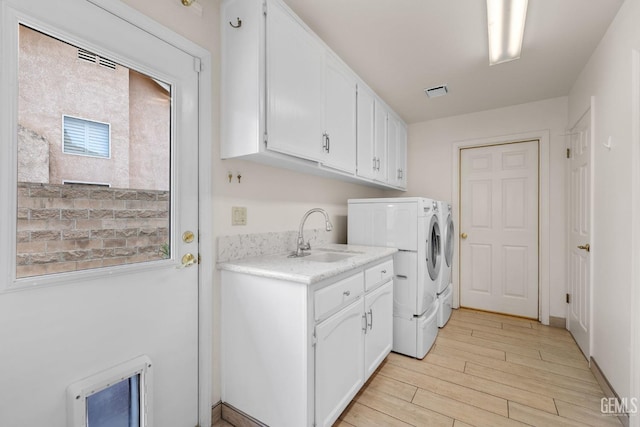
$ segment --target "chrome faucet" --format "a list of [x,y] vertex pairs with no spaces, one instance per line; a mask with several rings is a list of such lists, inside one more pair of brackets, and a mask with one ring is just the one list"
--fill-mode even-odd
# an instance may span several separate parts
[[305,222],[309,215],[315,212],[318,212],[323,214],[325,218],[325,225],[326,231],[331,231],[333,228],[328,215],[326,211],[320,208],[313,208],[305,213],[301,221],[297,238],[297,246],[295,254],[292,255],[298,257],[302,257],[309,254],[305,254],[304,251],[310,249],[310,245],[309,242],[304,242],[303,234],[303,230]]

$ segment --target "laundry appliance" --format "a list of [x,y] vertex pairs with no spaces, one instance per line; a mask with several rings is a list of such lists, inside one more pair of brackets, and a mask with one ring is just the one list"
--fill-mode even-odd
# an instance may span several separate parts
[[438,307],[436,298],[440,280],[442,257],[441,232],[437,201],[426,198],[411,197],[407,198],[354,199],[348,200],[348,244],[393,247],[399,250],[394,256],[394,268],[393,351],[420,359],[424,358],[435,340],[438,331],[437,320]]
[[438,310],[437,319],[438,327],[444,327],[451,316],[453,297],[451,281],[455,238],[455,230],[451,204],[444,201],[439,201],[439,208],[440,222],[442,226],[442,250],[443,254],[442,258],[440,279],[439,286],[437,290],[437,298]]

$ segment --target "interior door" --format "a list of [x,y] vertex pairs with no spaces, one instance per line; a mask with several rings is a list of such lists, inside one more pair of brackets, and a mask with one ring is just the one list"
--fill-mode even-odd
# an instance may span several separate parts
[[585,356],[590,357],[590,282],[591,276],[590,259],[591,195],[591,128],[590,111],[588,111],[570,132],[569,225],[569,286],[568,327]]
[[2,0],[0,128],[4,143],[0,145],[1,171],[0,272],[0,426],[73,426],[66,412],[80,397],[67,399],[69,387],[84,379],[90,384],[144,356],[149,362],[143,370],[153,370],[153,383],[145,380],[140,392],[146,397],[140,411],[147,412],[142,425],[192,427],[198,424],[198,227],[198,79],[193,57],[87,1]]
[[461,187],[460,232],[460,306],[533,318],[538,318],[538,141],[527,142],[463,149],[460,155]]

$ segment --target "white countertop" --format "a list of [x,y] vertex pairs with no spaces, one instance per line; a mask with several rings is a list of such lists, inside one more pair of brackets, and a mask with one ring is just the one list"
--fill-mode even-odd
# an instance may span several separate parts
[[312,255],[324,252],[345,253],[354,255],[345,259],[333,262],[319,262],[307,259],[310,257],[289,258],[287,253],[254,257],[231,261],[217,264],[219,269],[260,276],[308,284],[312,284],[331,277],[354,269],[389,256],[398,251],[394,248],[377,247],[337,244],[328,244],[318,248],[313,248],[309,251]]

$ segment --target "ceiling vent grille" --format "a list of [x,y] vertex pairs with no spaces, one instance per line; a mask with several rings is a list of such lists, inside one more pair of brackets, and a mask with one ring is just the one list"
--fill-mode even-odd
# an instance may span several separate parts
[[424,90],[426,94],[429,98],[433,98],[443,96],[447,94],[448,92],[448,88],[446,84],[444,85],[438,86],[430,88],[424,89]]

